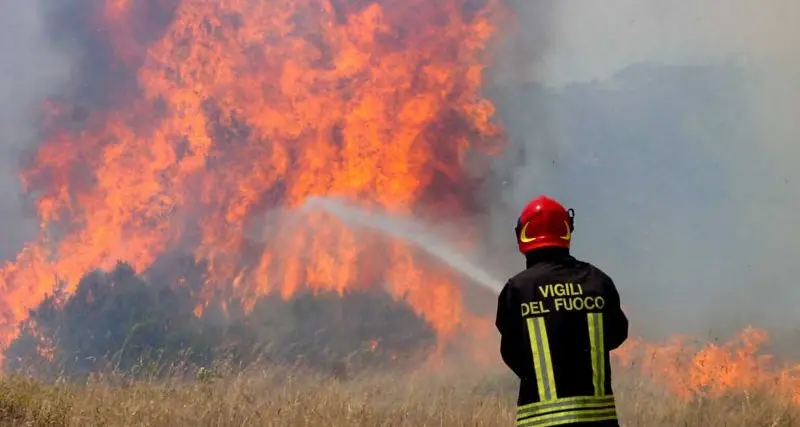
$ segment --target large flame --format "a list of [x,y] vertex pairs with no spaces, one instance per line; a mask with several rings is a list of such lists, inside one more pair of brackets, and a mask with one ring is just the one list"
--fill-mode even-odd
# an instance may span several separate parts
[[69,295],[82,275],[93,268],[109,268],[120,258],[143,271],[165,252],[190,244],[197,259],[208,262],[208,296],[219,286],[230,286],[237,297],[250,298],[276,291],[288,296],[304,285],[326,291],[387,284],[395,295],[405,298],[442,336],[452,333],[464,319],[457,276],[418,262],[411,249],[400,243],[357,236],[333,218],[314,214],[303,227],[283,227],[261,236],[260,244],[248,240],[259,217],[277,207],[295,208],[311,195],[341,195],[398,214],[410,213],[419,203],[434,204],[443,214],[463,212],[467,198],[458,188],[463,179],[462,162],[469,149],[487,152],[496,149],[498,131],[490,121],[494,106],[479,94],[488,38],[493,35],[492,12],[499,8],[492,0],[386,1],[303,0],[295,1],[216,0],[144,2],[109,0],[91,3],[90,19],[108,39],[107,92],[100,106],[90,106],[78,126],[74,122],[81,98],[80,90],[70,102],[50,102],[45,140],[23,178],[26,191],[36,199],[41,235],[2,271],[0,342],[4,347],[16,336],[18,323],[62,280]]

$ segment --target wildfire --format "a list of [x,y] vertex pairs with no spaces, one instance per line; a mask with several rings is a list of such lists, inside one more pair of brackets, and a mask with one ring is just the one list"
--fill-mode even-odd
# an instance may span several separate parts
[[770,339],[765,331],[748,327],[732,340],[719,345],[714,343],[701,345],[692,342],[691,338],[676,336],[665,342],[657,344],[646,342],[640,339],[631,339],[613,354],[621,366],[640,370],[645,376],[662,385],[678,397],[687,398],[698,396],[720,396],[733,391],[746,391],[755,389],[780,390],[792,397],[800,405],[800,367],[782,367],[769,355],[761,354],[760,349]]
[[[107,268],[123,258],[141,272],[167,251],[190,246],[196,258],[208,262],[208,279],[197,313],[216,288],[227,286],[234,295],[251,299],[273,291],[289,296],[302,287],[338,291],[387,283],[397,298],[403,297],[444,337],[459,327],[462,309],[457,277],[441,269],[419,263],[410,247],[383,238],[356,235],[336,219],[322,214],[312,215],[302,227],[285,226],[265,234],[260,241],[247,240],[262,216],[277,208],[294,209],[311,195],[338,195],[398,214],[410,213],[419,203],[434,203],[444,215],[465,210],[462,163],[467,150],[496,151],[499,131],[490,121],[494,106],[479,94],[488,41],[493,33],[492,14],[500,8],[493,0],[391,1],[298,0],[290,1],[215,0],[142,2],[110,0],[89,3],[88,15],[106,38],[106,73],[97,84],[107,86],[104,100],[83,99],[79,90],[71,100],[49,103],[45,141],[22,176],[25,190],[35,198],[41,234],[1,271],[0,342],[4,347],[17,335],[19,322],[62,280],[68,296],[84,273],[94,268]],[[74,123],[77,109],[89,110],[80,123]]]
[[[7,348],[27,315],[63,282],[68,296],[84,273],[95,268],[110,268],[121,258],[142,272],[167,252],[190,248],[195,258],[208,264],[207,281],[198,296],[197,315],[220,289],[250,301],[273,291],[287,297],[304,287],[336,291],[384,285],[398,298],[403,298],[445,339],[467,323],[478,346],[493,333],[491,323],[470,313],[463,304],[459,278],[447,270],[427,263],[403,242],[354,231],[326,213],[305,215],[298,227],[291,212],[311,196],[341,195],[362,205],[404,215],[423,205],[445,217],[466,212],[470,194],[465,188],[464,158],[471,149],[490,155],[502,149],[501,131],[490,121],[495,107],[480,94],[482,73],[488,63],[487,46],[502,8],[499,0],[226,0],[100,0],[80,3],[99,41],[84,68],[94,70],[92,95],[80,87],[68,98],[47,101],[42,142],[32,162],[22,173],[23,188],[35,202],[41,231],[0,274],[0,348]],[[736,344],[695,349],[680,339],[657,345],[633,339],[616,353],[619,362],[639,365],[679,395],[717,394],[774,380],[800,399],[797,371],[773,369],[770,359],[756,356],[767,335],[747,329]],[[281,210],[279,225],[264,227],[264,217]],[[485,348],[475,359],[496,360],[495,350],[488,355]]]

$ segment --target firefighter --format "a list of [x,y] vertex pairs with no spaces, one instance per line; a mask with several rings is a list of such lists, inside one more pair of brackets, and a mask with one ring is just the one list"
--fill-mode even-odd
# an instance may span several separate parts
[[619,295],[611,278],[592,264],[578,260],[569,253],[574,229],[574,211],[565,209],[559,202],[547,196],[538,196],[522,210],[515,229],[518,247],[526,260],[526,269],[507,281],[498,298],[496,326],[501,335],[500,353],[504,362],[520,379],[517,407],[517,426],[533,427],[569,426],[604,427],[619,426],[611,381],[609,352],[619,347],[628,337],[628,320],[621,309]]

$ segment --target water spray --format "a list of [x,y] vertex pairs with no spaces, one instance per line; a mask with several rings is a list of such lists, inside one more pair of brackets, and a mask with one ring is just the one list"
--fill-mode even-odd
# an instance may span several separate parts
[[472,280],[477,284],[496,293],[500,292],[505,281],[498,279],[446,244],[443,238],[419,222],[407,219],[393,217],[385,213],[369,212],[340,199],[327,197],[313,197],[308,199],[300,209],[302,211],[321,210],[333,215],[349,225],[372,229],[414,245]]

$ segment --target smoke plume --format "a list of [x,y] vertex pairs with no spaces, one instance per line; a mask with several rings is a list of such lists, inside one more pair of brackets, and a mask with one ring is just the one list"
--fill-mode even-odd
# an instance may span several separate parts
[[[590,2],[563,0],[530,2],[517,9],[518,35],[505,45],[493,70],[494,98],[512,142],[505,157],[496,163],[496,185],[504,189],[499,198],[492,196],[496,235],[508,240],[519,209],[532,196],[543,191],[554,195],[576,210],[575,255],[597,263],[615,277],[638,332],[706,331],[748,323],[776,328],[799,320],[793,305],[800,293],[793,281],[799,270],[793,260],[800,256],[799,233],[793,218],[800,202],[800,173],[797,169],[800,101],[800,31],[795,24],[800,17],[800,4],[790,0],[747,1],[711,0]],[[543,44],[529,29],[544,21],[547,25]],[[524,44],[531,39],[536,49]]]
[[24,241],[32,237],[35,230],[35,223],[25,211],[20,194],[20,184],[17,177],[22,156],[36,141],[36,117],[44,96],[54,93],[62,83],[67,81],[70,71],[68,58],[52,48],[46,32],[42,13],[36,1],[8,1],[0,3],[0,26],[4,34],[0,39],[0,54],[3,59],[0,68],[0,90],[3,94],[0,104],[0,215],[4,219],[0,224],[0,259],[8,259],[14,256]]

